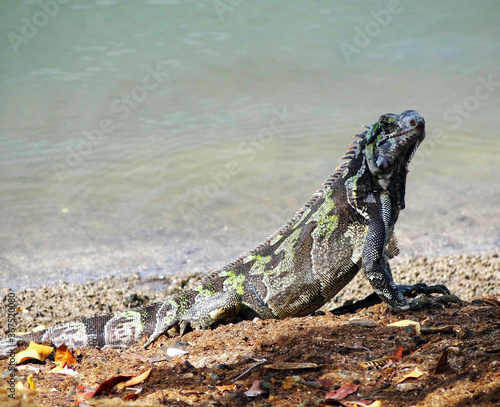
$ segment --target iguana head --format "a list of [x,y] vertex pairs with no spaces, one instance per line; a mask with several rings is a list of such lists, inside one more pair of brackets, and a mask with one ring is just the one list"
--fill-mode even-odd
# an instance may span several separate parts
[[402,170],[408,171],[408,166],[416,150],[425,137],[425,120],[416,111],[408,110],[398,115],[392,114],[386,114],[381,116],[378,122],[373,125],[366,134],[365,156],[368,167],[371,173],[384,184],[383,180],[388,181],[393,174]]

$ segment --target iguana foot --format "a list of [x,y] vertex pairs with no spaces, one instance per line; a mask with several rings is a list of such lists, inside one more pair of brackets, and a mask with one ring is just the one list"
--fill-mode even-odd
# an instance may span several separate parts
[[145,349],[160,336],[164,334],[170,334],[172,329],[177,329],[180,337],[191,330],[203,330],[217,325],[222,323],[226,324],[234,321],[240,310],[241,304],[241,297],[233,291],[222,291],[214,294],[195,304],[179,316],[171,320],[162,327],[157,327],[155,331],[144,345]]
[[[463,302],[460,298],[453,294],[451,294],[447,287],[443,285],[428,285],[424,283],[420,283],[410,286],[407,285],[398,287],[406,297],[415,298],[408,303],[411,310],[418,310],[426,307],[439,306],[450,304],[462,304]],[[436,297],[431,296],[431,294],[441,294]]]

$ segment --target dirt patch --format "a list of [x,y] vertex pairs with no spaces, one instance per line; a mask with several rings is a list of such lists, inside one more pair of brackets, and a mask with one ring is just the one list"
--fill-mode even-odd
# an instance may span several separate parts
[[[383,303],[348,315],[335,316],[327,312],[319,315],[282,320],[246,321],[219,327],[211,331],[197,331],[186,334],[182,339],[161,337],[152,348],[144,350],[139,343],[129,349],[82,349],[74,369],[79,375],[45,374],[56,365],[49,359],[41,364],[30,364],[35,370],[16,370],[16,380],[27,386],[29,375],[36,388],[32,391],[16,390],[16,399],[8,399],[5,387],[0,390],[0,405],[34,405],[69,406],[80,405],[124,405],[123,398],[136,390],[114,388],[91,399],[81,394],[94,389],[105,380],[118,375],[138,375],[152,367],[151,375],[134,389],[142,389],[133,405],[204,406],[208,405],[255,406],[304,406],[335,404],[326,397],[339,386],[357,384],[357,390],[342,401],[364,400],[368,402],[379,400],[383,406],[500,406],[500,309],[497,281],[476,283],[475,277],[498,280],[498,255],[494,253],[488,256],[443,258],[438,261],[414,259],[395,267],[395,275],[399,266],[416,275],[416,281],[409,278],[404,282],[426,281],[426,273],[439,273],[447,278],[444,282],[469,303],[394,315]],[[168,292],[193,284],[197,278],[178,277],[174,280],[107,279],[85,285],[64,284],[16,292],[17,305],[23,307],[18,330],[31,328],[41,323],[51,325],[84,316],[136,306],[161,298]],[[337,304],[344,298],[360,298],[371,291],[353,282],[345,297],[337,297]],[[420,324],[393,328],[389,323],[409,319]],[[168,356],[169,347],[188,351],[183,356]],[[8,360],[1,360],[2,381],[7,379]],[[484,291],[483,300],[472,299],[479,290]],[[154,290],[159,283],[164,291]],[[403,379],[411,373],[418,377]],[[456,276],[468,274],[468,280]]]
[[[123,405],[123,398],[135,391],[117,388],[88,400],[80,394],[96,388],[102,382],[116,375],[137,375],[152,367],[151,376],[134,389],[143,388],[136,402],[152,405],[186,406],[190,405],[275,406],[323,405],[328,392],[340,386],[353,383],[359,385],[357,391],[343,400],[380,400],[384,406],[499,406],[500,399],[500,302],[489,300],[467,305],[394,315],[381,304],[349,315],[335,316],[329,314],[283,320],[249,321],[219,327],[215,330],[190,332],[180,340],[161,337],[151,349],[145,350],[138,344],[127,350],[107,349],[83,349],[75,369],[79,376],[74,377],[45,373],[55,366],[51,361],[31,366],[40,369],[38,373],[28,370],[17,370],[17,379],[26,385],[30,374],[36,387],[27,400],[38,405],[74,406],[79,403],[90,405]],[[390,323],[407,319],[420,323],[420,334],[415,326],[391,327]],[[22,405],[22,391],[18,389],[15,400],[7,399],[5,391],[0,398],[14,406]],[[167,354],[167,348],[183,349],[187,354],[172,357]],[[419,372],[420,377],[399,381],[411,372]],[[259,382],[257,394],[247,392],[255,381]],[[437,364],[443,352],[447,352],[446,363]],[[6,372],[8,360],[0,362],[1,371]],[[402,347],[402,358],[394,356],[394,351]]]

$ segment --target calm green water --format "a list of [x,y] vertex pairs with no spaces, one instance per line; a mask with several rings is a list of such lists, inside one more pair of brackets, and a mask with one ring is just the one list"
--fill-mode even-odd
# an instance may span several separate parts
[[401,250],[406,255],[477,251],[500,245],[500,147],[498,123],[500,103],[500,3],[496,1],[391,2],[273,1],[166,1],[1,0],[0,13],[0,286],[23,287],[62,280],[81,281],[106,275],[138,272],[144,275],[190,271],[208,271],[222,265],[256,245],[293,215],[334,169],[353,135],[384,113],[415,109],[427,119],[427,138],[416,157],[408,181],[407,206],[398,225]]

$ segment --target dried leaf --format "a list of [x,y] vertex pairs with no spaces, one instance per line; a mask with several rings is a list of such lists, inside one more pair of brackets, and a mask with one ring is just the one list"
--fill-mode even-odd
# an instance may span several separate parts
[[276,370],[288,370],[307,369],[318,368],[322,366],[322,364],[311,363],[305,362],[300,362],[296,363],[290,362],[277,362],[279,363],[274,363],[269,365],[265,365],[264,368],[266,368]]
[[393,351],[392,355],[393,357],[402,358],[403,352],[403,346],[402,344],[399,348],[394,351]]
[[139,375],[135,376],[123,383],[120,383],[118,387],[121,388],[127,387],[129,386],[133,386],[140,383],[146,379],[150,374],[152,370],[152,368],[151,368]]
[[232,384],[228,385],[225,385],[215,386],[218,390],[224,392],[224,391],[228,391],[233,390],[236,386],[236,384]]
[[124,397],[123,398],[124,401],[133,401],[139,398],[139,394],[135,393],[130,393],[132,394],[129,394]]
[[65,344],[63,343],[57,348],[55,356],[55,362],[59,362],[63,364],[73,365],[77,363],[77,361],[75,357],[69,350]]
[[416,367],[413,371],[407,374],[402,378],[397,381],[396,383],[400,383],[410,378],[417,378],[421,377],[424,373],[417,368],[419,367]]
[[346,396],[355,392],[356,392],[359,387],[359,385],[353,384],[349,384],[343,386],[337,390],[329,391],[325,396],[325,400],[334,400],[336,401],[341,400],[346,397]]
[[20,352],[15,355],[15,363],[18,364],[30,359],[35,359],[43,362],[47,356],[48,356],[53,352],[53,348],[48,346],[36,344],[35,342],[30,342],[29,347],[25,350]]
[[91,398],[94,396],[100,394],[100,393],[109,391],[115,386],[120,383],[124,382],[131,379],[134,376],[115,376],[101,383],[98,387],[93,393],[89,392],[84,394],[92,394],[89,396],[85,395],[83,396]]
[[445,349],[441,355],[437,363],[434,374],[439,374],[443,373],[448,362],[447,361],[448,349]]

